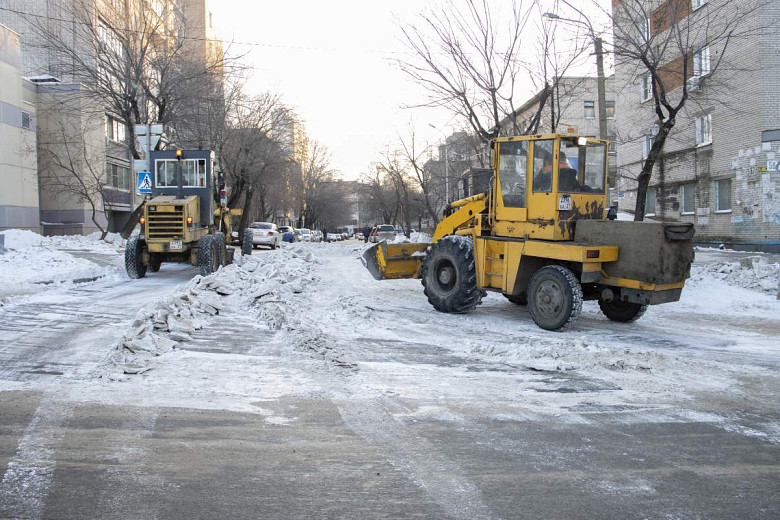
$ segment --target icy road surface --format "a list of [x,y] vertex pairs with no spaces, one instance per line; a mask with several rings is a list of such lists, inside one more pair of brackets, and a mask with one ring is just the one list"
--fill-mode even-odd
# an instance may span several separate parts
[[737,267],[696,268],[681,302],[651,308],[639,322],[628,325],[609,323],[589,301],[573,331],[552,334],[536,328],[526,310],[493,293],[470,315],[445,315],[429,307],[418,280],[375,282],[359,263],[362,243],[302,244],[276,251],[259,251],[207,278],[196,277],[194,268],[170,266],[134,282],[112,274],[91,283],[56,285],[32,292],[10,284],[0,319],[0,517],[45,518],[697,518],[773,518],[780,509],[780,354],[780,305],[769,290],[745,289],[772,267],[757,263],[749,274]]

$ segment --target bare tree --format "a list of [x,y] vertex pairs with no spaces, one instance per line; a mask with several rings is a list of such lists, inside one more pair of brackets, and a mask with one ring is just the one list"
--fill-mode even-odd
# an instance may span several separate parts
[[343,204],[343,194],[333,186],[335,172],[332,168],[330,155],[327,149],[319,142],[307,139],[303,148],[300,167],[301,171],[298,198],[299,227],[305,226],[313,227],[322,221],[329,221],[339,213],[333,206],[337,204]]
[[[763,4],[760,0],[748,2],[710,2],[707,8],[692,12],[691,0],[670,0],[653,10],[648,0],[622,0],[615,8],[612,18],[615,36],[614,51],[617,66],[631,70],[649,96],[654,121],[651,145],[637,178],[638,186],[634,220],[644,220],[646,193],[654,168],[664,154],[664,146],[671,135],[679,115],[691,101],[689,80],[695,76],[698,81],[705,81],[712,87],[716,87],[721,79],[727,79],[726,71],[730,50],[736,42],[767,28],[749,21],[757,16]],[[702,49],[706,49],[706,62],[702,60]],[[723,88],[727,85],[725,81],[720,83]],[[715,102],[717,96],[709,96]]]
[[[59,96],[48,97],[39,99],[39,113],[45,127],[40,129],[40,135],[45,137],[38,142],[39,180],[41,186],[47,188],[48,195],[75,208],[88,207],[91,221],[101,234],[100,239],[104,240],[108,233],[108,223],[106,219],[108,181],[106,171],[106,160],[105,145],[103,140],[104,126],[102,122],[95,123],[93,119],[81,117],[74,109],[74,97],[71,93],[68,97],[68,103],[62,103]],[[80,105],[84,106],[96,102],[87,94],[79,94]]]
[[[463,2],[446,1],[439,11],[420,15],[420,24],[400,27],[404,38],[414,55],[414,59],[398,61],[400,68],[427,90],[430,99],[425,106],[445,107],[468,123],[471,130],[485,142],[498,135],[502,122],[510,118],[512,133],[523,134],[536,131],[541,115],[559,79],[582,52],[581,46],[576,45],[564,51],[554,38],[555,26],[538,22],[539,41],[530,46],[523,34],[530,29],[529,20],[541,20],[542,10],[537,0],[495,4],[486,0],[467,0]],[[531,120],[526,128],[519,128],[513,116],[517,108],[516,96],[529,86],[522,82],[529,78],[533,88],[542,92],[536,117]],[[528,56],[537,56],[532,59],[522,59]]]

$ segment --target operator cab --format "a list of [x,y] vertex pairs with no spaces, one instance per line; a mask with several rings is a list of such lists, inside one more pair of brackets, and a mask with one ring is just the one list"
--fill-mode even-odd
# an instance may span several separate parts
[[503,236],[560,240],[569,239],[573,234],[573,221],[584,219],[604,219],[606,214],[607,141],[592,138],[576,137],[557,134],[496,138],[493,154],[495,171],[492,202],[495,210],[496,231]]
[[153,198],[160,196],[173,197],[172,202],[185,199],[190,196],[194,196],[199,199],[200,207],[200,222],[203,227],[207,227],[211,221],[215,206],[214,196],[216,183],[213,169],[214,153],[209,150],[165,150],[151,152],[153,183],[152,194]]

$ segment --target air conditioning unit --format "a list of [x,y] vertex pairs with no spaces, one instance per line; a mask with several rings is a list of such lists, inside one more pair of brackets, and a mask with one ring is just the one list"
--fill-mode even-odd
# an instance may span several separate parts
[[695,91],[700,91],[702,87],[701,81],[701,77],[695,76],[690,78],[687,82],[687,90],[692,92]]

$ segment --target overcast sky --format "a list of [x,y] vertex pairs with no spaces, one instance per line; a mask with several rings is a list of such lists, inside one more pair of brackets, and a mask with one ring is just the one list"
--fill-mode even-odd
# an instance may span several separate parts
[[406,22],[412,21],[429,0],[395,0],[384,2],[365,0],[317,0],[266,1],[224,0],[209,3],[214,13],[214,24],[224,38],[238,42],[233,48],[239,52],[250,52],[246,59],[254,69],[253,91],[269,90],[281,94],[285,103],[294,108],[303,121],[310,136],[326,145],[332,154],[334,167],[340,171],[345,179],[356,179],[389,143],[413,121],[416,132],[426,142],[433,144],[442,140],[442,134],[428,125],[433,124],[449,133],[458,128],[451,115],[443,111],[428,108],[406,109],[401,107],[422,102],[425,98],[421,87],[412,83],[391,61],[409,51],[400,40],[396,19]]

